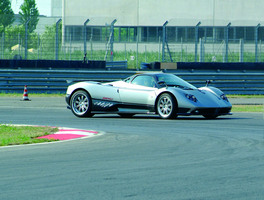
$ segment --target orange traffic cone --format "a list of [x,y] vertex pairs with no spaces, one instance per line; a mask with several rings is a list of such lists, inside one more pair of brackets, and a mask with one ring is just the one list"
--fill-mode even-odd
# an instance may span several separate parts
[[27,86],[26,84],[24,88],[23,101],[30,101],[29,97],[28,99],[28,93]]

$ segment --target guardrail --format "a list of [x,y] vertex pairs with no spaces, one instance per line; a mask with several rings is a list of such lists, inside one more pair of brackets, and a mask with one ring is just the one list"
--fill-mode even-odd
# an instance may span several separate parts
[[[65,93],[70,81],[80,81],[87,80],[103,82],[119,80],[139,72],[141,71],[91,71],[69,70],[0,70],[0,92],[11,93],[15,92],[22,93],[25,85],[27,85],[29,92],[36,93]],[[201,72],[177,71],[169,71],[175,74],[194,85],[198,87],[204,86],[206,80],[212,80],[211,85],[223,90],[227,94],[264,94],[264,73],[260,72],[245,73],[241,72],[231,72],[205,71]]]
[[126,70],[128,67],[127,60],[123,61],[118,61],[106,62],[106,69],[109,70]]

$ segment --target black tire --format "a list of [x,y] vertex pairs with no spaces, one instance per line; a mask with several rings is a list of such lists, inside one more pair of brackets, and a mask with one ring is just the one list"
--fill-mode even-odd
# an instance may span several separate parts
[[167,93],[163,93],[159,98],[157,102],[156,108],[157,112],[160,116],[161,118],[166,119],[172,119],[177,118],[177,110],[178,108],[176,100],[172,97],[173,96]]
[[93,115],[92,113],[91,115],[92,101],[90,95],[86,92],[82,90],[78,90],[80,91],[76,91],[72,96],[70,102],[70,106],[72,111],[75,116],[80,117],[92,117]]

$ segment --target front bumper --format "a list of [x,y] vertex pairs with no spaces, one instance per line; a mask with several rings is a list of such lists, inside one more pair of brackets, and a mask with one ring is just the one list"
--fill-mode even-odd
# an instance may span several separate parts
[[188,109],[179,109],[179,111],[178,115],[183,115],[187,116],[194,115],[214,115],[218,116],[223,115],[229,115],[233,114],[231,112],[232,107],[225,107],[221,108],[222,107],[218,108],[204,108]]
[[197,113],[199,115],[215,115],[219,116],[222,115],[226,115],[230,113],[231,109],[231,107],[227,107],[223,108],[202,108],[196,109],[190,113],[195,114]]

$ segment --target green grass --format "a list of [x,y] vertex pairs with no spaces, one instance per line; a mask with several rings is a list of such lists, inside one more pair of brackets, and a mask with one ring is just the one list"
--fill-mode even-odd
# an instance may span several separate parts
[[233,105],[232,108],[232,112],[264,112],[264,105]]
[[228,98],[264,98],[264,95],[227,95]]
[[[30,92],[29,97],[65,97],[65,94],[57,93],[52,94],[44,93],[31,93]],[[23,93],[6,93],[2,92],[1,94],[0,92],[0,98],[1,96],[4,97],[18,97],[22,98],[23,97]]]
[[4,125],[0,125],[0,146],[16,145],[23,144],[27,144],[40,143],[53,141],[55,140],[41,139],[35,139],[38,137],[46,135],[52,134],[58,131],[58,128],[46,127],[26,126],[22,126]]

